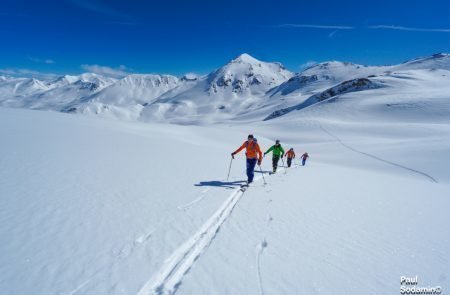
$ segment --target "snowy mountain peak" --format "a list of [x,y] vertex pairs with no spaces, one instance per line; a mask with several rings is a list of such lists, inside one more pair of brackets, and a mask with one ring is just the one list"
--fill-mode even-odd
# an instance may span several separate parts
[[251,63],[255,64],[257,63],[261,63],[261,61],[260,61],[246,53],[243,53],[231,61],[231,63]]
[[404,63],[397,66],[397,69],[402,70],[411,70],[426,69],[433,70],[437,69],[450,70],[450,54],[442,53],[438,53],[430,56],[418,58],[404,62]]
[[405,62],[402,64],[416,64],[426,62],[437,62],[446,61],[450,60],[450,54],[444,53],[437,53],[430,56],[416,58]]
[[62,76],[58,78],[57,77],[57,81],[65,81],[69,83],[73,83],[77,81],[80,78],[77,76],[67,75],[63,75],[65,76]]
[[61,76],[60,76],[53,80],[49,81],[45,84],[51,88],[54,88],[66,86],[79,80],[79,77],[77,76],[65,75]]
[[246,94],[265,93],[270,89],[284,82],[293,76],[293,73],[285,69],[284,66],[279,63],[269,63],[260,61],[244,53],[239,56],[221,68],[210,74],[209,73],[208,79],[210,83],[209,90],[210,94],[231,90],[232,93],[248,93]]
[[47,86],[41,81],[35,78],[31,78],[23,84],[23,86],[28,87],[32,87],[36,89],[40,89],[44,90],[47,89]]
[[333,61],[329,61],[325,62],[319,63],[305,69],[304,72],[306,71],[317,70],[332,70],[336,69],[353,67],[360,68],[365,66],[349,62]]

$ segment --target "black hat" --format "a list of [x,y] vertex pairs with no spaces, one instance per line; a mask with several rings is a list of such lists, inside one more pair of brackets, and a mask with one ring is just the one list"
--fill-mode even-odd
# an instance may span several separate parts
[[281,141],[277,139],[276,142],[276,144],[279,144],[280,142]]
[[254,137],[251,133],[249,136],[248,134],[248,139],[253,139]]

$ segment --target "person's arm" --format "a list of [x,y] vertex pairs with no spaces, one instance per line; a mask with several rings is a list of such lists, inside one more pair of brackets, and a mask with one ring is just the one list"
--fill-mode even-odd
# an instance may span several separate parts
[[233,158],[234,156],[234,155],[238,153],[244,149],[246,145],[245,141],[238,149],[231,154],[232,156]]
[[294,151],[293,156],[293,158],[296,158],[296,155]]
[[274,146],[272,146],[263,154],[265,155],[272,151],[274,148]]
[[280,144],[281,153],[282,151],[281,157],[283,157],[285,153],[285,152],[281,145]]
[[258,165],[261,165],[262,159],[263,158],[261,149],[260,148],[259,144],[256,144],[256,149],[259,157],[258,160]]

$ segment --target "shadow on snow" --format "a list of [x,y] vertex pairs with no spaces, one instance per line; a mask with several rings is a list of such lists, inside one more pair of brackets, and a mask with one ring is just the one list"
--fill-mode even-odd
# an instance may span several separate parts
[[234,188],[238,186],[240,186],[244,183],[246,183],[247,182],[242,180],[240,181],[202,181],[197,184],[194,184],[194,186],[210,186],[217,187]]

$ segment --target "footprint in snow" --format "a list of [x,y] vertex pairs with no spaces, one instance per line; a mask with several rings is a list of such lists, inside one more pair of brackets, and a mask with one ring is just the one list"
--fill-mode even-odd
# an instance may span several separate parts
[[268,245],[267,241],[264,239],[260,244],[260,248],[263,249],[267,247]]

